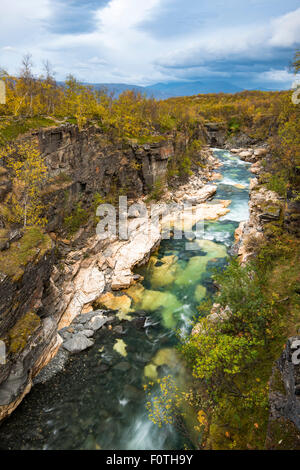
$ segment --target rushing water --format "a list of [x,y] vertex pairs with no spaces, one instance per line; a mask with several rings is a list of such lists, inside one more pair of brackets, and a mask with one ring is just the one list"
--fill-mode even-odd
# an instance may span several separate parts
[[[189,330],[191,321],[200,302],[215,291],[211,278],[213,268],[225,266],[227,259],[227,251],[234,241],[234,231],[240,221],[248,219],[248,191],[250,175],[248,165],[226,151],[214,149],[223,165],[220,169],[223,179],[216,182],[218,189],[215,199],[231,199],[230,212],[217,221],[204,223],[203,237],[197,240],[198,250],[186,251],[185,240],[164,240],[157,253],[152,256],[146,266],[137,271],[144,276],[144,281],[129,291],[134,300],[133,310],[130,314],[132,321],[122,321],[123,333],[114,327],[110,330],[104,328],[95,335],[95,345],[90,349],[70,359],[65,369],[44,384],[37,384],[10,418],[0,427],[0,449],[154,449],[181,449],[186,442],[177,430],[171,426],[159,428],[149,421],[145,405],[147,400],[142,385],[149,380],[169,374],[180,380],[183,373],[174,349],[177,343],[175,329],[180,328],[183,333]],[[121,356],[113,347],[120,337],[126,344],[127,357]]]

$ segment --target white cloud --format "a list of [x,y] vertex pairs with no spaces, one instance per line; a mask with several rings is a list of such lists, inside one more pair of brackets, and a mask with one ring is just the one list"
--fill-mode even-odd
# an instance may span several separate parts
[[270,45],[282,47],[287,47],[292,46],[300,42],[300,7],[298,9],[280,17],[273,20],[271,25],[272,29],[272,35],[269,42]]
[[96,18],[98,19],[104,30],[117,32],[118,31],[128,30],[140,23],[144,20],[149,18],[153,14],[153,10],[161,4],[161,0],[111,0],[107,6],[96,13]]
[[[2,14],[0,18],[0,44],[7,45],[0,49],[0,65],[15,73],[20,65],[15,63],[18,54],[20,59],[24,53],[31,52],[38,73],[42,60],[48,58],[56,70],[58,79],[62,79],[70,72],[78,76],[80,80],[99,82],[124,81],[131,83],[145,84],[177,78],[186,78],[211,74],[215,75],[226,76],[228,69],[222,68],[222,62],[235,61],[238,65],[240,60],[244,61],[272,59],[275,50],[290,47],[300,41],[300,9],[278,17],[271,17],[264,23],[243,24],[243,18],[232,27],[221,26],[214,30],[213,23],[203,31],[194,29],[184,35],[156,38],[140,26],[145,22],[154,21],[170,4],[170,0],[110,0],[106,6],[94,11],[94,30],[86,33],[58,34],[47,26],[57,20],[59,8],[63,8],[63,3],[55,0],[1,0]],[[271,80],[276,71],[270,70],[268,75],[260,75]],[[214,72],[210,68],[210,62],[214,62]]]
[[88,58],[88,63],[93,64],[104,66],[108,65],[108,62],[107,61],[96,56],[93,57],[89,59]]
[[3,48],[2,46],[2,51],[5,52],[10,52],[15,53],[17,51],[16,48],[15,48],[11,46],[4,46]]
[[263,81],[270,82],[270,81],[277,82],[287,83],[288,82],[292,83],[295,78],[294,74],[290,72],[286,69],[279,70],[277,69],[271,69],[271,70],[258,74],[258,79]]
[[263,53],[268,56],[269,52],[272,47],[290,47],[300,43],[300,8],[278,18],[271,19],[265,24],[255,24],[245,27],[241,25],[229,28],[225,27],[216,31],[212,31],[201,37],[196,35],[190,38],[177,49],[173,50],[166,56],[161,55],[158,61],[160,65],[173,66],[177,65],[182,67],[195,66],[203,64],[208,60],[234,59],[235,56],[251,59],[256,58],[261,59]]

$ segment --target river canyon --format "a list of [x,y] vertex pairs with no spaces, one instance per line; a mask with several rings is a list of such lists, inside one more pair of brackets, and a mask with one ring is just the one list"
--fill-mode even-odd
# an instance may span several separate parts
[[[47,380],[39,380],[39,374],[33,388],[10,418],[3,423],[0,429],[0,449],[182,449],[185,445],[191,448],[194,444],[174,426],[168,425],[160,428],[149,420],[146,403],[150,398],[146,396],[144,386],[149,380],[154,382],[158,379],[170,374],[180,386],[186,379],[186,372],[176,350],[179,340],[178,336],[187,334],[191,329],[193,320],[197,313],[197,306],[205,299],[213,296],[216,291],[212,276],[215,269],[221,269],[226,265],[235,241],[234,234],[240,223],[249,218],[249,184],[251,175],[249,168],[251,164],[224,149],[213,149],[214,155],[220,163],[216,177],[212,182],[218,188],[210,204],[216,205],[223,201],[230,201],[227,212],[216,220],[204,220],[203,233],[193,240],[193,247],[187,250],[187,238],[163,240],[144,265],[135,268],[134,275],[143,280],[118,293],[115,297],[122,298],[117,316],[109,311],[110,320],[95,333],[93,346],[77,355],[69,356],[63,367]],[[55,360],[59,360],[61,349]],[[154,398],[155,386],[152,391]]]

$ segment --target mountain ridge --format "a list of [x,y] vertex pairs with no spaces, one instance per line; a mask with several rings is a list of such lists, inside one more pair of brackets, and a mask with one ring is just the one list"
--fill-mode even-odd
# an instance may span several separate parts
[[190,96],[199,94],[214,93],[234,93],[243,91],[244,89],[229,82],[223,81],[215,81],[196,81],[192,82],[186,81],[182,81],[159,83],[147,86],[141,86],[132,84],[120,83],[83,83],[100,90],[102,89],[108,91],[108,93],[114,93],[115,96],[119,96],[124,90],[131,90],[143,93],[146,93],[147,97],[153,97],[157,99],[164,99],[182,96]]

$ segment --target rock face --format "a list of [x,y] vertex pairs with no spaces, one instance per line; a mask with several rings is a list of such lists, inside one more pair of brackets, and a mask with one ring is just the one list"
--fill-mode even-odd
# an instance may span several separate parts
[[[299,435],[300,427],[300,336],[296,336],[288,339],[286,346],[280,358],[274,366],[270,384],[270,416],[266,444],[267,449],[299,449],[300,445],[300,439]],[[283,440],[278,441],[278,432],[283,436]],[[283,442],[286,436],[289,442]]]
[[222,148],[224,145],[226,140],[227,132],[227,131],[225,123],[208,122],[206,123],[205,124],[205,128],[207,135],[207,141],[211,147],[213,147]]
[[264,237],[268,235],[267,227],[269,222],[279,222],[283,213],[283,203],[278,194],[272,191],[268,190],[263,186],[259,186],[257,178],[255,178],[251,180],[250,187],[250,197],[249,206],[250,216],[248,222],[241,222],[235,233],[236,240],[239,242],[238,252],[241,262],[246,262],[257,249],[257,247],[264,239]]
[[[73,332],[63,330],[81,316],[81,312],[92,310],[92,303],[107,292],[128,287],[137,280],[132,272],[133,267],[145,262],[161,240],[160,224],[152,224],[139,220],[133,211],[129,220],[129,240],[119,240],[114,234],[104,241],[83,226],[71,240],[61,240],[55,231],[60,227],[64,216],[64,203],[72,208],[80,199],[84,206],[89,204],[93,194],[98,191],[105,196],[112,196],[116,188],[121,189],[133,200],[141,200],[157,182],[165,179],[168,163],[173,156],[182,154],[188,142],[188,138],[180,140],[171,135],[155,143],[140,145],[133,141],[126,143],[112,143],[98,127],[91,127],[81,131],[74,125],[64,125],[59,127],[40,130],[33,135],[38,138],[42,154],[48,166],[51,184],[45,191],[45,200],[51,202],[48,217],[48,230],[53,241],[53,247],[26,265],[18,280],[0,273],[0,338],[5,336],[26,315],[31,315],[34,327],[28,334],[22,347],[15,352],[9,351],[6,364],[0,367],[0,420],[11,413],[30,389],[35,377],[56,353],[62,344],[57,362],[61,365],[69,353],[81,351],[93,344],[93,333],[100,328],[104,328],[108,320],[102,313],[82,322]],[[219,201],[219,205],[206,203],[216,192],[216,186],[210,183],[215,178],[211,170],[218,167],[208,147],[203,153],[208,168],[195,173],[188,184],[168,193],[168,198],[175,203],[174,213],[182,211],[184,203],[194,203],[200,210],[200,215],[188,214],[188,220],[192,225],[200,219],[214,219],[227,213],[229,201]],[[211,146],[224,146],[227,131],[222,124],[208,123],[206,127],[206,137]],[[11,190],[6,170],[0,169],[0,198]],[[1,233],[0,249],[8,249],[10,244],[18,242],[14,235]],[[55,262],[54,249],[60,253],[61,262]]]
[[54,252],[50,245],[36,253],[36,257],[25,266],[23,270],[19,269],[18,276],[0,275],[0,294],[1,298],[0,313],[0,337],[6,344],[6,363],[0,366],[0,419],[6,416],[16,407],[20,400],[30,389],[32,376],[37,368],[43,365],[56,351],[60,343],[56,333],[57,324],[54,319],[46,316],[42,317],[39,314],[41,303],[54,261]]
[[256,144],[256,143],[255,139],[254,139],[245,133],[243,132],[233,133],[228,139],[227,137],[226,141],[225,148],[229,150],[232,148],[238,148],[243,149],[247,148]]
[[300,201],[296,201],[292,198],[293,194],[290,194],[288,199],[287,204],[284,215],[284,221],[286,229],[288,232],[300,237]]
[[106,135],[98,127],[93,127],[80,131],[76,125],[64,125],[57,128],[41,129],[37,134],[42,152],[50,172],[50,176],[54,178],[54,186],[56,177],[58,181],[61,174],[69,176],[73,191],[84,192],[90,194],[101,188],[105,194],[109,194],[115,186],[126,189],[127,197],[136,197],[147,191],[156,181],[165,179],[168,160],[174,155],[174,144],[166,137],[165,141],[158,137],[158,142],[151,144],[139,145],[132,141],[126,145],[109,141]]
[[142,168],[143,180],[145,185],[150,188],[154,186],[156,182],[165,180],[168,162],[170,158],[174,157],[174,149],[172,144],[167,143],[163,146],[157,144],[145,145],[141,148],[142,147],[133,147],[134,152],[137,160],[142,162]]
[[[183,154],[189,142],[189,136],[158,136],[157,142],[140,145],[133,140],[129,142],[112,141],[98,128],[94,126],[80,131],[77,126],[68,124],[32,132],[32,136],[37,139],[49,171],[50,183],[42,193],[47,205],[47,229],[52,239],[52,248],[41,254],[38,250],[35,258],[24,266],[24,270],[15,277],[0,273],[0,339],[6,340],[8,353],[6,364],[0,367],[0,420],[11,413],[30,389],[36,375],[56,353],[62,342],[69,342],[66,347],[73,351],[79,351],[91,345],[93,333],[107,321],[101,317],[92,320],[77,332],[77,336],[62,337],[58,332],[69,325],[84,310],[89,311],[93,302],[103,294],[113,289],[125,288],[136,280],[131,268],[145,261],[160,240],[159,228],[154,225],[149,228],[146,223],[138,224],[134,212],[129,220],[129,240],[119,240],[115,235],[103,241],[96,236],[94,226],[91,234],[88,226],[82,227],[71,240],[60,239],[58,234],[65,216],[80,201],[84,208],[89,208],[94,194],[98,192],[104,197],[112,197],[122,190],[132,200],[136,200],[149,192],[157,182],[165,181],[169,159]],[[13,244],[18,242],[19,235],[6,229],[0,216],[0,250],[7,250]],[[0,204],[11,189],[11,179],[6,168],[0,167]],[[15,351],[10,350],[10,330],[20,325],[22,344]],[[213,188],[204,189],[197,199],[204,200],[215,192]],[[207,148],[205,157],[213,166],[214,160]],[[55,260],[55,252],[59,253],[61,261]],[[198,180],[194,184],[196,189]]]
[[47,251],[42,253],[42,257],[37,253],[36,259],[25,267],[24,272],[20,274],[20,280],[13,277],[2,273],[0,275],[0,296],[1,300],[0,309],[0,339],[4,336],[24,313],[32,308],[39,303],[44,293],[45,284],[49,279],[54,259],[54,252],[51,248]]
[[103,272],[99,270],[98,266],[96,264],[96,260],[93,260],[90,265],[81,267],[78,271],[78,273],[73,280],[72,285],[72,292],[74,293],[62,318],[58,326],[62,328],[70,323],[77,315],[81,313],[83,306],[91,302],[104,291],[105,283],[105,277]]

